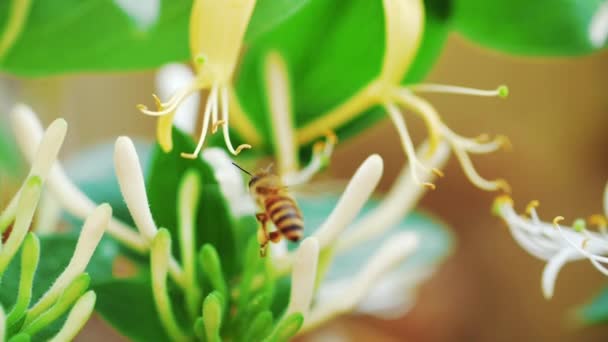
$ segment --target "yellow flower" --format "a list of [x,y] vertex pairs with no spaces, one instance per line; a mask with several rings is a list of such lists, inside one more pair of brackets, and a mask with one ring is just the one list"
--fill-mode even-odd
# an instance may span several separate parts
[[[469,154],[483,154],[492,152],[509,143],[505,137],[499,136],[490,142],[485,134],[475,138],[467,138],[457,135],[444,124],[433,106],[416,93],[427,92],[459,93],[469,95],[506,97],[508,93],[506,86],[501,86],[494,90],[480,90],[454,86],[431,84],[400,85],[401,81],[411,65],[419,47],[424,27],[424,10],[422,0],[383,0],[385,19],[385,33],[386,47],[382,67],[377,77],[347,100],[315,120],[298,129],[296,133],[296,143],[299,145],[308,144],[328,130],[334,130],[348,122],[375,105],[383,106],[396,128],[400,137],[404,151],[410,161],[409,166],[413,179],[420,183],[425,176],[419,176],[419,172],[442,174],[437,170],[429,170],[416,156],[414,145],[409,135],[402,111],[409,110],[421,116],[425,121],[429,130],[430,155],[434,152],[440,141],[445,140],[451,147],[470,181],[483,190],[509,190],[508,184],[503,180],[490,181],[481,177],[473,167]],[[436,187],[431,183],[422,183],[431,188]]]
[[191,153],[181,153],[184,158],[196,158],[201,150],[210,127],[213,134],[221,125],[227,149],[236,156],[241,150],[252,147],[246,143],[234,149],[229,134],[229,121],[231,89],[230,85],[241,48],[243,37],[255,5],[255,0],[196,0],[193,5],[190,22],[190,47],[196,75],[189,83],[174,93],[168,101],[162,102],[157,96],[153,95],[156,105],[156,110],[149,110],[145,105],[138,105],[138,109],[145,114],[159,117],[157,125],[157,138],[162,149],[167,152],[173,149],[171,130],[176,110],[189,96],[198,91],[209,88],[209,95],[204,109],[203,128],[196,149]]

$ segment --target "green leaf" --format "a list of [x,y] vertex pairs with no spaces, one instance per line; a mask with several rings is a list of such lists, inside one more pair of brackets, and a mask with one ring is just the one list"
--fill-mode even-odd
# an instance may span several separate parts
[[[379,74],[384,53],[385,43],[384,13],[381,1],[356,0],[339,2],[312,0],[301,11],[266,35],[260,38],[247,52],[240,68],[240,74],[235,86],[246,115],[265,139],[266,148],[272,147],[271,135],[271,121],[266,98],[264,79],[264,59],[269,51],[276,50],[282,55],[288,66],[291,85],[295,127],[299,128],[326,113],[349,98]],[[404,78],[405,83],[417,82],[424,78],[439,55],[448,33],[448,21],[451,13],[448,0],[426,0],[425,35],[413,63]],[[373,110],[364,113],[336,131],[341,138],[351,136],[369,127],[383,116],[381,112]]]
[[132,279],[117,279],[107,282],[99,284],[93,287],[97,295],[96,311],[109,323],[122,334],[135,341],[170,341],[164,329],[157,312],[152,292],[152,286],[149,279],[141,278]]
[[454,0],[454,25],[455,29],[480,45],[512,54],[540,56],[569,56],[587,54],[605,47],[608,42],[601,34],[596,38],[591,34],[593,17],[603,7],[604,17],[598,17],[597,22],[604,20],[608,6],[604,0],[539,0],[535,1],[517,0],[497,0],[493,1],[477,0]]
[[[174,128],[173,135],[174,148],[171,153],[164,153],[159,146],[155,146],[151,159],[146,187],[152,213],[157,225],[168,229],[173,236],[178,236],[177,213],[176,207],[178,190],[182,177],[186,171],[191,169],[198,172],[202,185],[202,191],[196,216],[196,251],[205,243],[213,245],[222,259],[222,268],[228,279],[237,272],[240,252],[236,249],[234,234],[234,223],[228,206],[224,199],[220,188],[213,174],[212,168],[201,158],[193,160],[182,158],[179,153],[194,150],[195,146],[193,140]],[[179,250],[178,239],[174,239],[173,250],[174,255],[179,256]]]
[[587,304],[583,306],[577,310],[577,318],[581,321],[586,324],[599,324],[608,322],[608,288],[605,288],[594,298]]
[[[90,0],[85,2],[77,0],[33,1],[23,29],[17,39],[4,57],[0,56],[0,70],[21,76],[36,77],[67,73],[99,71],[126,71],[153,68],[172,61],[187,61],[190,57],[188,40],[191,0],[158,0],[159,6],[157,10],[149,8],[142,10],[140,5],[119,6],[122,2],[107,0]],[[248,41],[252,41],[293,15],[310,0],[258,0],[246,36]],[[0,1],[0,32],[4,32],[9,16],[11,5],[19,0]],[[154,6],[154,1],[143,2],[144,6]]]

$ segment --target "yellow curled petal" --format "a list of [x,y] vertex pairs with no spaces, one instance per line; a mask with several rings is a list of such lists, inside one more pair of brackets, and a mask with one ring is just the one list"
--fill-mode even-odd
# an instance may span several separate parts
[[386,45],[385,52],[380,79],[390,84],[399,84],[413,61],[421,41],[424,25],[424,10],[422,1],[418,0],[384,0],[385,24]]
[[159,117],[157,124],[157,139],[160,146],[163,152],[167,153],[171,151],[173,147],[172,136],[172,127],[173,121],[175,114],[175,112]]
[[[211,78],[218,82],[227,84],[231,78],[237,62],[245,32],[255,5],[255,0],[196,0],[193,5],[190,22],[190,45],[192,56],[195,66],[199,68],[199,60],[204,59],[204,69],[209,72]],[[201,74],[198,69],[196,74]]]

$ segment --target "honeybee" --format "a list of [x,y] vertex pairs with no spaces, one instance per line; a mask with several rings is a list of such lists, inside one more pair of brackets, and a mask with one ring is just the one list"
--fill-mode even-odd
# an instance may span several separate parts
[[[256,218],[260,224],[257,234],[257,238],[260,245],[260,256],[265,257],[269,241],[275,243],[279,242],[283,236],[292,242],[296,242],[300,240],[303,234],[304,224],[301,212],[295,200],[289,193],[286,186],[284,186],[280,177],[270,171],[270,167],[253,174],[233,163],[233,164],[244,172],[251,176],[251,178],[248,184],[249,190],[262,212],[256,213]],[[269,231],[267,226],[270,221],[277,229],[273,231]]]

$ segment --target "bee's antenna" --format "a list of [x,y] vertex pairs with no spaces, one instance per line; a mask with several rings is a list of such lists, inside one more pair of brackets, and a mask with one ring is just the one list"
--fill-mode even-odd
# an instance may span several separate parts
[[252,176],[252,174],[248,171],[243,168],[237,164],[233,162],[231,163],[242,171],[250,176]]

